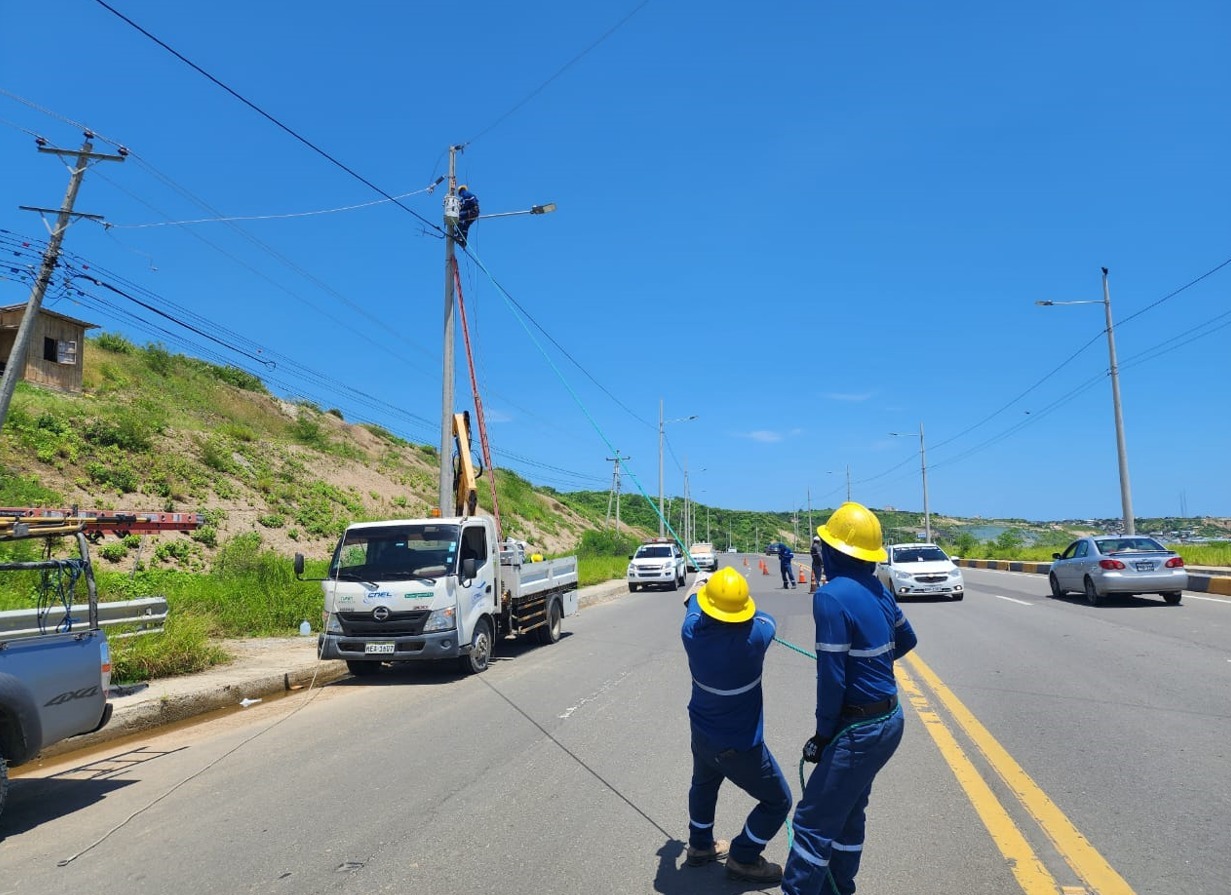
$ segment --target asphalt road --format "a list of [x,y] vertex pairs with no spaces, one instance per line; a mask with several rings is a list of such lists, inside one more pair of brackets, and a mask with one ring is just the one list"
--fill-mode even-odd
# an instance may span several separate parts
[[[0,825],[0,893],[326,893],[339,892],[506,893],[520,895],[737,893],[756,889],[725,880],[720,867],[683,868],[689,759],[686,712],[690,680],[678,637],[683,591],[630,594],[583,610],[556,646],[507,644],[487,673],[467,678],[444,669],[414,668],[363,681],[351,680],[57,765],[14,781]],[[921,639],[917,652],[899,667],[908,729],[902,747],[874,787],[860,891],[871,893],[1223,895],[1231,891],[1231,708],[1225,690],[1231,667],[1231,600],[1187,596],[1179,608],[1148,597],[1092,607],[1077,598],[1051,600],[1042,576],[965,569],[969,593],[962,603],[909,603],[904,607]],[[807,657],[775,645],[766,665],[767,739],[798,792],[798,749],[812,732],[815,673]],[[750,577],[759,606],[777,617],[780,637],[809,650],[814,640],[807,591],[773,589],[778,576],[760,576],[753,556]],[[733,837],[751,804],[733,789],[719,800],[718,835]],[[785,859],[785,830],[766,849],[771,861]]]

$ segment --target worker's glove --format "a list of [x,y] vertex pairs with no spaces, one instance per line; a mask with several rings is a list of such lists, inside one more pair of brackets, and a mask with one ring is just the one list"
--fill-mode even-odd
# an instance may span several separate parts
[[823,737],[818,733],[806,742],[803,748],[802,753],[803,761],[811,763],[817,763],[825,747],[831,742],[831,738],[827,737]]

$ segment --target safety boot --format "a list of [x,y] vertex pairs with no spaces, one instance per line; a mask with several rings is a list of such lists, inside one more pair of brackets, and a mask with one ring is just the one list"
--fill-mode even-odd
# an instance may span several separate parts
[[701,866],[707,863],[727,858],[730,845],[729,841],[720,839],[715,841],[709,849],[700,849],[688,844],[686,862],[688,866]]
[[773,884],[781,881],[783,874],[783,869],[780,865],[767,861],[764,857],[759,855],[754,863],[745,864],[728,857],[726,863],[726,876],[731,879]]

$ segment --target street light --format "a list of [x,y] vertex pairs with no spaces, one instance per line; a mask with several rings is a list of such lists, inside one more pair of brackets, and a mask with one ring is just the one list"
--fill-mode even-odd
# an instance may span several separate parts
[[[925,539],[929,544],[933,540],[930,526],[930,519],[926,470],[926,455],[923,424],[921,421],[918,435],[920,443],[921,469],[923,493],[923,505],[925,520]],[[900,433],[890,432],[889,435],[896,437],[913,437],[913,433]]]
[[479,215],[475,220],[484,220],[503,217],[529,214],[532,215],[539,215],[551,213],[557,211],[557,206],[554,202],[534,206],[525,210],[497,213]]
[[698,415],[693,415],[666,420],[663,417],[663,400],[660,398],[660,407],[658,433],[659,485],[659,536],[663,537],[665,533],[664,498],[664,470],[663,459],[664,437],[664,428],[666,424],[671,423],[695,420]]
[[[1124,534],[1135,535],[1135,521],[1132,508],[1131,493],[1119,382],[1118,367],[1108,281],[1108,269],[1104,267],[1102,273],[1103,298],[1100,302],[1104,305],[1108,343],[1110,371],[1122,507]],[[1041,300],[1034,303],[1040,306],[1099,304],[1099,300],[1058,301]]]

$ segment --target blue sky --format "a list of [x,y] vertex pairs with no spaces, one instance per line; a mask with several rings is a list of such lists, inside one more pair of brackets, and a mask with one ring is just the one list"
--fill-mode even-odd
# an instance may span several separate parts
[[[844,497],[847,466],[857,501],[921,510],[918,426],[924,425],[933,513],[1054,519],[1121,514],[1102,307],[1036,307],[1037,299],[1101,301],[1101,266],[1109,268],[1135,513],[1231,516],[1226,403],[1231,264],[1172,296],[1231,257],[1230,9],[1221,2],[821,3],[570,2],[432,4],[109,0],[111,6],[391,196],[417,192],[445,171],[448,145],[466,142],[458,170],[490,214],[556,201],[557,214],[480,220],[472,237],[460,270],[496,462],[561,490],[609,488],[615,449],[630,457],[623,490],[658,495],[658,402],[668,422],[664,490],[680,495],[686,465],[692,498],[717,507],[776,510],[831,506]],[[76,206],[113,224],[76,223],[64,243],[74,263],[241,351],[231,351],[103,289],[53,289],[47,306],[129,336],[266,374],[273,389],[431,445],[439,442],[444,243],[422,223],[246,106],[93,0],[4,3],[0,16],[0,236],[46,238],[43,222],[17,205],[58,206],[68,177],[59,160],[36,153],[32,132],[65,149],[80,146],[82,122],[98,132],[97,152],[127,146],[130,159],[90,169]],[[137,226],[229,216],[287,215],[374,203],[351,211],[218,223]],[[441,191],[400,200],[432,224],[441,221]],[[23,275],[0,271],[0,304],[25,302]],[[458,396],[470,394],[459,340]]]

